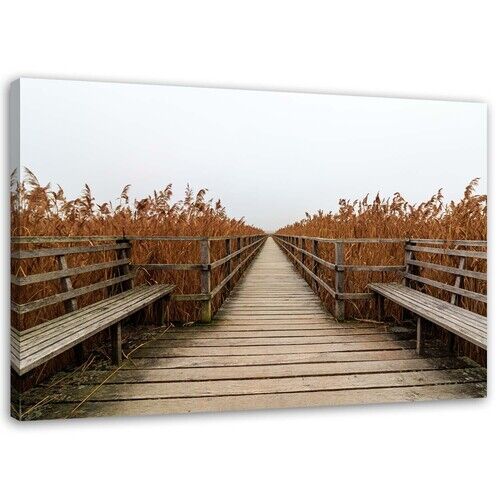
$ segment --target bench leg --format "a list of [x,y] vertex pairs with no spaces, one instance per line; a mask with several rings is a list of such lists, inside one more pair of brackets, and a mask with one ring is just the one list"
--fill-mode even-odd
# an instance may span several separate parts
[[377,320],[381,322],[383,321],[384,313],[384,299],[380,294],[376,294],[376,304],[377,316]]
[[419,355],[423,354],[424,334],[423,336],[422,325],[422,321],[421,317],[417,317],[417,330],[416,349],[416,353]]
[[454,352],[455,340],[455,336],[450,331],[449,334],[447,346],[449,353],[453,353]]
[[82,343],[75,345],[75,352],[76,364],[79,366],[83,364],[85,360],[83,345],[83,343]]
[[158,326],[165,326],[166,324],[165,318],[167,302],[169,300],[166,298],[162,298],[158,300],[157,300],[155,304],[155,308],[156,324]]
[[111,332],[112,354],[112,359],[113,363],[117,365],[121,365],[122,359],[122,343],[121,326],[120,322],[110,328]]

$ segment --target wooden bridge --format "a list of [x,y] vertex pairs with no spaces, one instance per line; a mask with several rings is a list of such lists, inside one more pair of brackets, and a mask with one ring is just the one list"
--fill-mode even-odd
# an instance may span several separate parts
[[379,322],[348,321],[338,322],[323,306],[319,299],[273,239],[269,237],[210,324],[158,329],[144,327],[137,346],[120,367],[66,374],[49,387],[42,387],[25,402],[26,418],[54,418],[94,416],[160,414],[167,413],[338,405],[481,397],[486,394],[486,370],[467,358],[453,355],[431,341],[422,355],[415,353],[415,329],[398,327]]

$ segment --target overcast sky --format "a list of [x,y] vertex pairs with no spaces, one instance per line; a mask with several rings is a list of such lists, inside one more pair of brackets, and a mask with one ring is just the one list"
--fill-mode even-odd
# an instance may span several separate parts
[[220,198],[231,215],[270,231],[303,217],[305,212],[336,210],[338,198],[354,199],[379,192],[385,197],[398,191],[411,202],[422,202],[442,187],[447,200],[460,198],[467,183],[474,177],[481,177],[480,192],[486,192],[487,151],[486,104],[470,103],[201,88],[171,86],[23,79],[21,83],[21,165],[31,168],[43,183],[60,184],[70,198],[78,196],[86,182],[91,186],[97,202],[114,201],[125,184],[132,184],[130,196],[141,198],[173,182],[175,199],[181,198],[187,182],[195,189],[208,188],[210,197]]

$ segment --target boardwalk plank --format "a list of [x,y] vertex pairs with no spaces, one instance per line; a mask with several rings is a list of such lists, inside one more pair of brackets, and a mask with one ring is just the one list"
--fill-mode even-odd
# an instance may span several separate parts
[[88,417],[106,417],[118,415],[128,416],[202,412],[237,411],[310,407],[316,407],[370,404],[412,402],[420,401],[462,399],[486,397],[486,387],[484,383],[459,384],[389,388],[361,389],[299,393],[263,394],[258,395],[190,398],[155,399],[107,402],[87,402],[77,408],[75,404],[47,404],[44,408],[44,418],[64,418],[70,415],[77,418]]
[[161,382],[134,384],[105,384],[100,387],[99,391],[93,392],[93,386],[77,386],[63,394],[55,396],[55,400],[70,402],[79,402],[88,397],[88,401],[104,401],[183,397],[184,398],[194,398],[208,396],[246,395],[255,394],[271,394],[297,392],[309,392],[369,388],[417,386],[425,385],[482,382],[484,378],[484,371],[480,368],[465,368],[461,369],[438,370],[346,375],[299,377],[286,377],[274,379],[243,379],[217,380],[190,382]]
[[[466,358],[444,358],[424,358],[378,361],[323,363],[308,363],[244,367],[193,368],[179,369],[134,369],[119,371],[108,383],[116,384],[121,383],[168,382],[187,382],[209,380],[240,379],[259,379],[293,377],[328,375],[339,375],[363,373],[377,373],[415,371],[426,371],[440,369],[454,369],[474,367],[473,363]],[[77,383],[97,383],[102,380],[102,371],[86,372]]]

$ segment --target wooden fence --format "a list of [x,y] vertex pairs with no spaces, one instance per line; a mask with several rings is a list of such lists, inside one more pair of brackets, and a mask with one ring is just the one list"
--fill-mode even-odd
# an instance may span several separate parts
[[[199,245],[199,251],[200,259],[199,263],[180,264],[176,263],[157,263],[153,264],[143,263],[133,263],[132,268],[139,270],[172,270],[176,271],[191,270],[200,270],[200,293],[194,294],[175,294],[173,298],[177,301],[202,301],[201,321],[207,323],[212,320],[212,301],[220,293],[225,290],[229,291],[235,285],[237,275],[251,262],[266,239],[267,235],[251,235],[249,236],[213,237],[136,237],[130,237],[129,240],[154,241],[197,241]],[[212,242],[224,242],[225,255],[212,262]],[[222,279],[216,284],[212,283],[213,271],[222,267]]]
[[[357,273],[363,272],[394,273],[401,279],[417,281],[423,285],[432,287],[449,292],[455,297],[458,295],[486,302],[486,298],[482,295],[462,288],[463,280],[465,276],[486,281],[486,273],[464,269],[464,265],[466,257],[481,259],[486,259],[486,251],[460,250],[460,247],[475,247],[486,248],[486,241],[472,240],[414,239],[391,239],[385,238],[377,239],[361,238],[339,239],[317,238],[313,237],[275,234],[274,239],[299,269],[312,279],[313,289],[323,288],[334,300],[334,313],[336,318],[341,321],[345,319],[345,301],[375,300],[373,293],[364,291],[346,292],[346,271]],[[345,262],[346,246],[355,244],[369,245],[378,244],[393,244],[397,246],[397,251],[403,255],[400,265],[381,265],[349,264]],[[460,257],[458,265],[454,266],[425,262],[425,259],[416,260],[415,256],[417,252],[421,253]],[[418,271],[419,267],[453,274],[455,277],[453,285],[444,284],[432,279],[420,276]],[[334,260],[327,260],[318,256],[318,246],[320,242],[332,245],[334,249]],[[331,279],[325,279],[321,270],[331,270]],[[451,302],[456,304],[456,298]]]
[[[214,298],[223,292],[228,292],[235,284],[241,273],[256,255],[267,237],[265,234],[251,235],[211,237],[153,236],[90,236],[56,237],[43,236],[33,237],[14,237],[11,241],[14,247],[13,258],[17,259],[18,254],[22,254],[25,245],[39,247],[39,245],[50,246],[44,250],[49,255],[55,255],[59,250],[51,247],[60,244],[85,243],[95,244],[102,243],[95,248],[103,248],[102,242],[110,242],[116,246],[117,241],[122,245],[130,245],[133,251],[134,244],[144,242],[172,243],[177,242],[196,243],[199,247],[199,262],[184,263],[160,262],[161,263],[136,262],[132,259],[130,267],[134,275],[141,271],[198,271],[200,292],[190,294],[178,293],[173,296],[175,301],[198,301],[202,303],[201,314],[201,321],[206,322],[211,321]],[[12,284],[19,285],[29,281],[29,278],[21,278],[13,274],[11,280]],[[112,267],[105,263],[86,267],[83,272]],[[214,259],[213,245],[223,246],[214,254],[218,257]],[[79,247],[73,247],[70,253],[79,253]],[[213,275],[217,269],[218,282],[214,282]],[[79,293],[77,288],[73,293]]]

